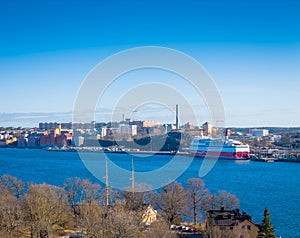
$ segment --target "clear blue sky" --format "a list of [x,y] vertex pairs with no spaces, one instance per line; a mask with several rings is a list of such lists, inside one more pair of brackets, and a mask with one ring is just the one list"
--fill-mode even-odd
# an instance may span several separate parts
[[[151,45],[170,47],[184,52],[198,60],[212,75],[223,99],[226,115],[226,124],[230,126],[300,126],[300,108],[297,104],[300,90],[300,1],[277,0],[273,1],[216,1],[212,0],[176,1],[92,1],[34,1],[13,0],[0,2],[0,71],[1,93],[0,114],[0,124],[9,125],[9,113],[11,113],[11,124],[25,124],[24,115],[17,118],[14,113],[29,113],[25,115],[32,123],[31,112],[61,113],[72,111],[74,100],[84,77],[99,61],[117,52],[131,47]],[[43,121],[41,114],[39,120]]]

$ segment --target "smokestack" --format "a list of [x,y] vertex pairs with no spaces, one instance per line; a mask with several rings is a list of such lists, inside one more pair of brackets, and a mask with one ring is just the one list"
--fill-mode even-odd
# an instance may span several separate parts
[[178,130],[179,129],[178,118],[178,104],[176,104],[176,129]]

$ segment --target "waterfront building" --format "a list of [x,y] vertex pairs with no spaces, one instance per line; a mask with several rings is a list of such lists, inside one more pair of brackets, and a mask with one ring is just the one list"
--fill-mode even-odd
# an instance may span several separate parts
[[269,135],[269,130],[263,129],[252,129],[252,136],[259,137],[263,137]]
[[65,123],[51,122],[40,122],[39,125],[39,130],[42,131],[48,130],[52,130],[56,129],[60,124],[61,129],[68,129],[66,130],[72,129],[72,122]]
[[18,146],[19,148],[23,148],[27,147],[28,138],[27,138],[22,137],[18,139]]
[[43,133],[33,133],[28,136],[27,146],[30,148],[36,148],[40,146],[40,137],[43,136]]
[[144,127],[148,128],[146,127],[153,127],[158,126],[161,124],[155,121],[142,121],[142,127],[146,128]]
[[0,148],[5,147],[6,147],[6,145],[5,141],[1,140],[0,141]]
[[135,125],[120,125],[119,130],[118,128],[118,133],[122,135],[126,135],[133,136],[137,135],[137,126]]
[[97,129],[102,128],[107,126],[108,125],[104,122],[98,122],[100,123],[95,123],[95,128]]
[[54,146],[61,147],[68,146],[72,144],[72,135],[70,134],[58,134],[54,132],[49,134],[47,133],[40,137],[40,147],[50,147]]
[[106,132],[107,130],[107,136],[117,135],[119,130],[118,128],[114,128],[108,127],[110,128],[107,128]]
[[84,143],[84,139],[86,139],[82,136],[74,136],[73,139],[73,144],[76,146],[82,146]]
[[120,123],[116,122],[108,122],[107,125],[108,128],[118,128]]
[[273,138],[275,142],[280,142],[281,141],[281,137],[283,136],[279,135],[273,135]]
[[212,124],[207,122],[205,122],[202,126],[204,135],[207,136],[211,135],[212,133]]
[[41,131],[48,130],[55,130],[53,129],[57,128],[58,123],[56,122],[40,122],[39,124],[39,128]]
[[183,125],[183,129],[186,131],[195,130],[195,126],[194,125],[189,123],[188,121],[187,123]]
[[17,143],[17,138],[13,136],[14,137],[11,137],[7,138],[5,142],[7,146],[8,145],[12,145],[16,143]]
[[61,123],[61,128],[64,129],[70,129],[68,130],[72,129],[72,122],[67,122],[69,123]]
[[210,210],[206,212],[206,229],[208,233],[209,237],[213,237],[220,238],[227,237],[250,238],[256,238],[258,234],[259,230],[259,225],[255,223],[251,220],[251,216],[244,212],[242,213],[239,212],[239,209],[231,210],[225,210],[223,206],[220,210]]
[[57,128],[53,129],[49,134],[48,131],[43,132],[39,139],[39,146],[42,147],[50,147],[55,146],[59,147],[70,146],[72,143],[72,134],[66,133],[62,133],[62,127],[60,123],[56,123],[56,127]]
[[100,135],[101,138],[105,137],[107,134],[107,127],[106,126],[99,129]]
[[138,120],[139,121],[135,120],[130,122],[129,121],[129,125],[136,125],[137,127],[137,131],[139,134],[143,134],[145,132],[144,128],[145,129],[143,125],[144,121]]
[[57,128],[59,124],[62,127],[60,128],[65,130],[76,129],[93,129],[97,127],[97,128],[103,124],[106,124],[104,123],[97,123],[94,121],[87,123],[75,123],[69,122],[65,123],[51,122],[40,122],[39,125],[39,130],[42,131],[49,130],[53,130]]
[[163,126],[163,130],[162,130],[164,134],[171,132],[175,130],[176,130],[176,125],[172,124],[164,124]]
[[146,129],[146,133],[152,135],[159,135],[163,134],[162,132],[164,131],[162,127],[163,126],[157,126],[153,127],[145,128]]

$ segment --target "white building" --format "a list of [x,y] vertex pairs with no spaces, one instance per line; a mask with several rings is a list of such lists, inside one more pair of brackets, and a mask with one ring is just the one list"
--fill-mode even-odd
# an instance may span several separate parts
[[273,135],[274,141],[277,142],[281,141],[281,135]]
[[100,138],[101,136],[102,138],[106,136],[107,134],[107,127],[105,127],[107,126],[103,127],[99,129],[98,130],[100,134]]
[[84,137],[82,136],[74,136],[73,138],[73,142],[75,146],[80,146],[84,144]]
[[133,136],[137,135],[137,125],[120,125],[120,127],[118,129],[118,133],[122,135],[128,135]]
[[265,129],[253,129],[252,132],[252,136],[261,137],[263,137],[269,135],[269,130]]
[[172,130],[176,130],[176,126],[173,124],[164,124],[162,130],[163,133],[168,133],[174,131]]

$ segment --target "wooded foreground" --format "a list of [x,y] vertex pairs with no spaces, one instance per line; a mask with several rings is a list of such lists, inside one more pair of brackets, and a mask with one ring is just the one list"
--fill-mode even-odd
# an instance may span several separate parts
[[[185,221],[197,224],[205,219],[205,211],[211,209],[218,209],[222,206],[226,209],[239,208],[239,202],[235,195],[225,191],[220,191],[216,194],[212,194],[205,188],[203,180],[196,178],[189,179],[185,187],[175,181],[157,191],[143,192],[146,185],[137,184],[134,189],[128,188],[121,191],[107,187],[102,189],[100,184],[95,184],[88,180],[76,177],[67,179],[62,187],[45,184],[26,183],[9,175],[3,175],[0,180],[0,237],[55,237],[65,234],[67,229],[83,234],[87,237],[106,237],[173,237],[174,235],[170,230],[170,224],[178,224]],[[157,220],[147,227],[142,221],[145,214],[145,208],[149,203],[158,211]]]

